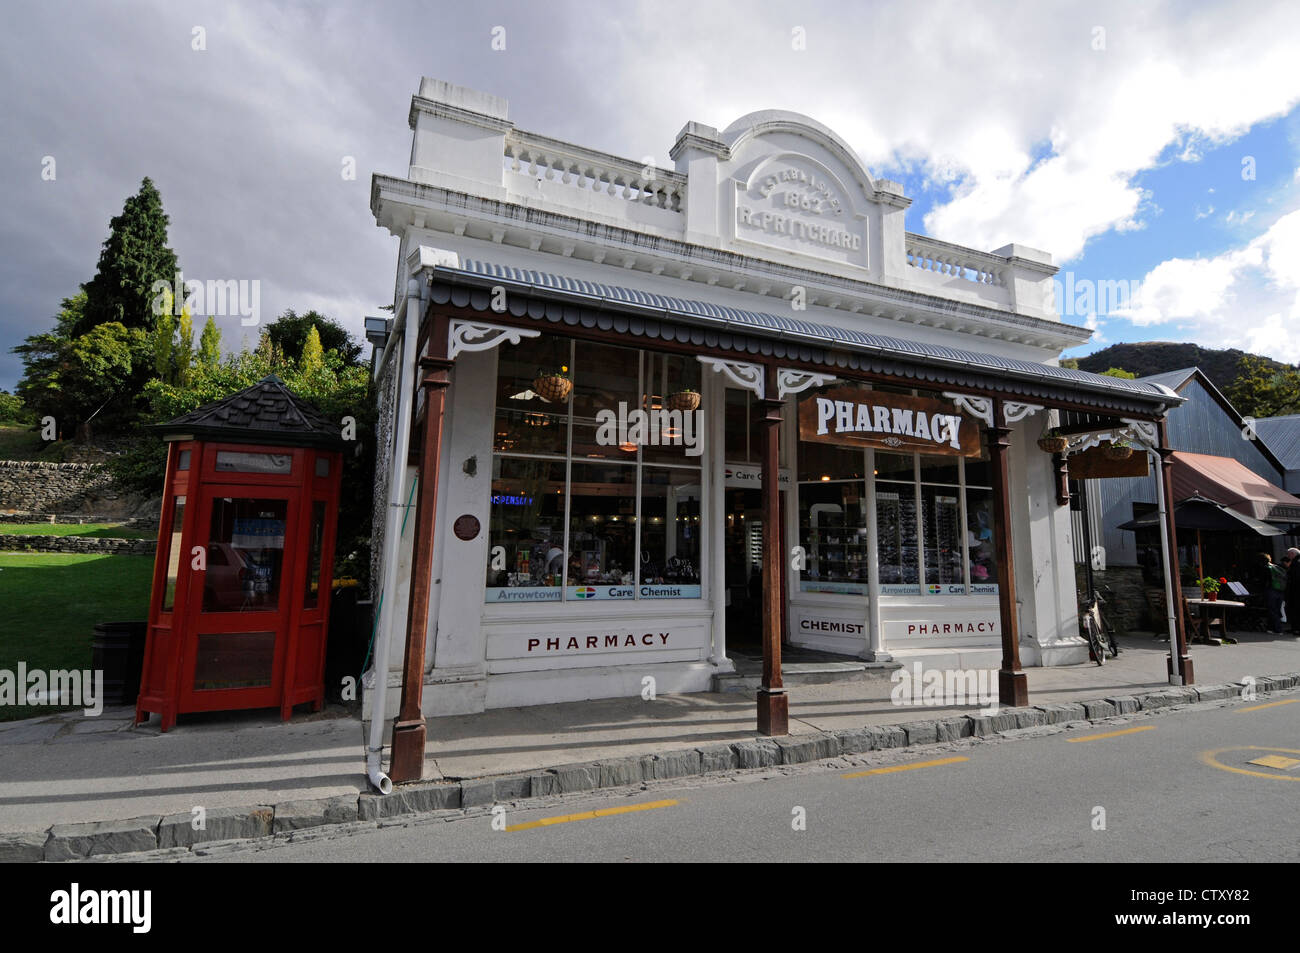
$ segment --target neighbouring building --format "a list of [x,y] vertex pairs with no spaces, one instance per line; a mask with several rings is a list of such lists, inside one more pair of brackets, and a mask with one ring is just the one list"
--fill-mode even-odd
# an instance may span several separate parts
[[[1275,448],[1281,447],[1295,457],[1300,438],[1293,436],[1289,445],[1284,436],[1286,418],[1250,422],[1244,419],[1202,371],[1193,367],[1139,379],[1169,387],[1187,399],[1185,403],[1168,413],[1168,441],[1173,451],[1172,489],[1175,501],[1197,494],[1256,518],[1286,528],[1300,522],[1300,500],[1286,491],[1288,468]],[[1119,525],[1152,512],[1158,503],[1155,476],[1148,476],[1086,481],[1093,538],[1103,546],[1094,565],[1126,567],[1138,566],[1143,539],[1131,531],[1119,529]],[[1219,540],[1233,551],[1221,553],[1223,571],[1236,564],[1244,576],[1256,553],[1268,550],[1276,561],[1293,540],[1285,536],[1262,538],[1248,534]],[[1194,536],[1181,539],[1184,566],[1193,565]]]
[[1300,415],[1289,415],[1255,420],[1253,426],[1260,439],[1272,450],[1284,469],[1283,488],[1292,494],[1300,494]]
[[[1082,663],[1065,461],[1035,443],[1065,410],[1074,414],[1071,443],[1119,434],[1156,449],[1164,413],[1185,399],[1157,382],[1120,380],[1059,367],[1059,353],[1087,341],[1090,330],[1062,323],[1054,307],[1051,256],[1017,244],[983,252],[908,232],[903,187],[872,175],[836,133],[808,117],[778,110],[749,113],[722,130],[689,121],[672,144],[668,169],[517,129],[500,98],[425,78],[411,102],[412,158],[404,176],[374,175],[370,202],[377,223],[399,239],[392,320],[369,322],[380,401],[374,554],[388,685],[405,687],[400,729],[420,716],[639,693],[648,674],[662,693],[708,690],[736,652],[783,643],[863,658],[1002,669],[1011,685],[1021,666]],[[389,691],[386,716],[398,711],[398,692]]]

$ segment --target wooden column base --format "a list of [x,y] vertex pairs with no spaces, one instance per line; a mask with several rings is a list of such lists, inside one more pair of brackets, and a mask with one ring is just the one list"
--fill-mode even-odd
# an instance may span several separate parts
[[394,726],[391,759],[388,775],[395,784],[422,780],[426,739],[426,724],[424,719],[410,722],[396,722]]
[[[1182,659],[1184,675],[1183,685],[1189,685],[1194,684],[1194,674],[1192,660],[1189,655],[1183,655]],[[1168,676],[1172,679],[1175,673],[1172,654],[1166,657],[1167,671]]]
[[1003,707],[1024,707],[1028,705],[1028,696],[1027,675],[1022,671],[1012,671],[1003,669],[998,672],[999,686],[999,705]]
[[789,699],[784,689],[772,690],[760,688],[757,694],[757,723],[759,733],[766,736],[784,736],[789,734]]

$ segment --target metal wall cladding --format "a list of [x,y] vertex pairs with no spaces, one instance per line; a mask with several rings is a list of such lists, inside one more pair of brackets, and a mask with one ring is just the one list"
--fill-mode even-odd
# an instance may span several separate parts
[[[1187,401],[1167,414],[1167,429],[1169,444],[1174,450],[1213,455],[1235,459],[1269,482],[1282,488],[1284,474],[1266,458],[1258,443],[1243,436],[1242,429],[1204,387],[1199,380],[1193,379],[1181,392]],[[1101,521],[1108,564],[1137,565],[1137,552],[1134,532],[1115,529],[1117,525],[1134,518],[1133,503],[1157,504],[1155,476],[1098,480],[1102,507]]]

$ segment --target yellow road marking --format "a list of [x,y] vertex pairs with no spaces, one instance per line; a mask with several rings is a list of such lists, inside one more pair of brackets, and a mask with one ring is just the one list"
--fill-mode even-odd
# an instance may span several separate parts
[[1111,738],[1150,730],[1154,730],[1155,726],[1140,726],[1111,732],[1091,735],[1075,738],[1065,739],[1069,742],[1083,742]]
[[859,778],[874,775],[878,775],[944,765],[968,761],[968,757],[961,756],[947,758],[872,769],[843,775],[844,778]]
[[1288,770],[1300,764],[1300,759],[1290,758],[1280,755],[1267,755],[1247,762],[1251,764],[1283,770]]
[[1232,772],[1277,780],[1300,781],[1300,776],[1254,771],[1224,764],[1218,761],[1216,756],[1229,751],[1264,751],[1285,752],[1291,754],[1300,754],[1300,751],[1293,749],[1274,748],[1259,746],[1232,746],[1212,750],[1201,753],[1199,760],[1206,765]]
[[678,800],[662,800],[652,802],[601,809],[585,812],[539,819],[539,820],[508,826],[506,832],[519,831],[583,820],[662,808],[678,805]]
[[1240,709],[1237,709],[1238,713],[1255,711],[1272,707],[1300,702],[1300,699],[1287,699],[1285,700],[1275,701]]

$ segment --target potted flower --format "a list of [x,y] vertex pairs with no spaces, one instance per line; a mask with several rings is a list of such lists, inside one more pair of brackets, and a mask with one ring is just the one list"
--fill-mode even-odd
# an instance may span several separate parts
[[680,411],[691,412],[699,408],[702,396],[696,391],[690,388],[684,388],[669,395],[667,399],[668,409]]
[[1221,580],[1208,576],[1197,581],[1205,598],[1210,601],[1217,601],[1218,593],[1221,585],[1226,583],[1226,579]]
[[1064,453],[1068,447],[1068,438],[1060,433],[1059,428],[1052,428],[1047,430],[1038,438],[1037,443],[1041,450],[1047,453]]
[[546,401],[551,402],[564,402],[568,397],[574,385],[565,366],[557,370],[540,370],[532,385],[532,390]]
[[1110,443],[1106,445],[1105,452],[1110,459],[1121,460],[1129,458],[1133,452],[1133,448],[1130,442],[1122,437],[1117,437],[1112,439]]

